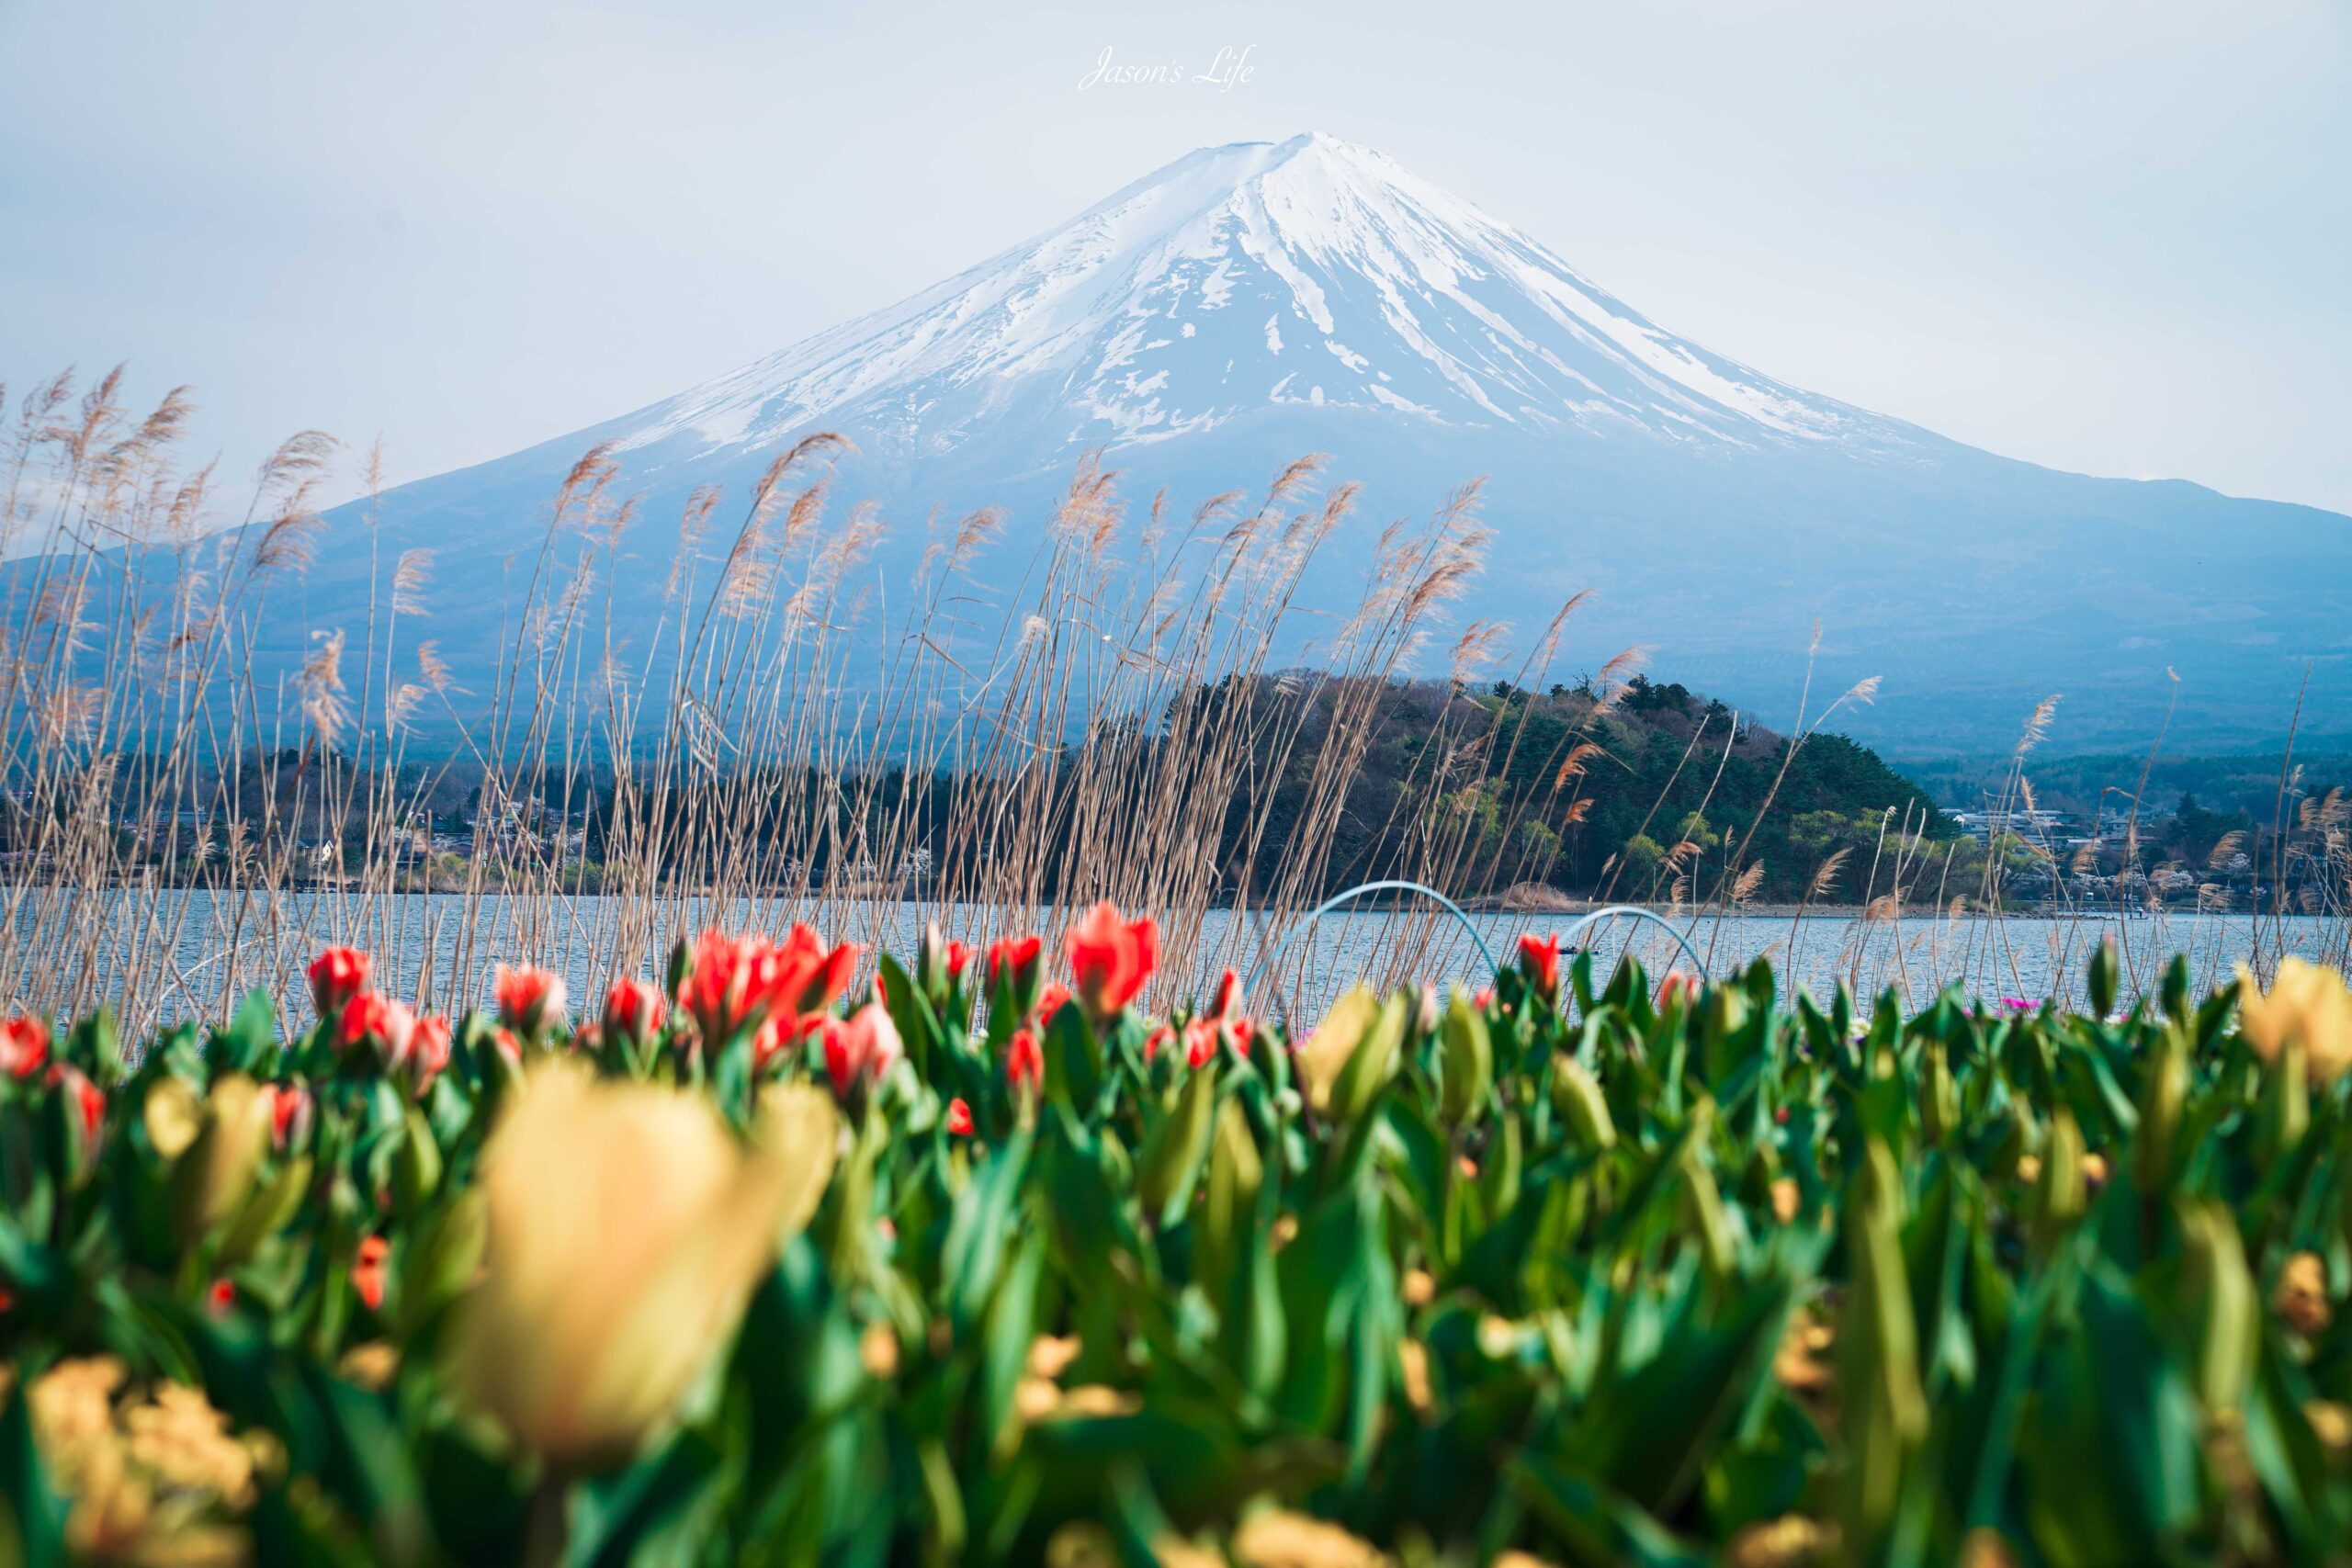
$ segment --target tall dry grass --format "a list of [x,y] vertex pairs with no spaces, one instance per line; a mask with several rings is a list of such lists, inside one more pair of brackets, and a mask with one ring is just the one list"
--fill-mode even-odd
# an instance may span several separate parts
[[[429,999],[472,997],[493,959],[561,952],[594,974],[649,970],[680,935],[710,919],[766,927],[806,919],[853,941],[899,942],[909,902],[970,939],[1056,924],[1097,897],[1159,913],[1173,974],[1254,959],[1324,884],[1326,828],[1348,799],[1373,707],[1476,572],[1486,539],[1470,488],[1427,522],[1383,534],[1361,602],[1317,638],[1313,669],[1276,674],[1275,651],[1298,640],[1302,580],[1356,499],[1303,457],[1256,495],[1228,492],[1179,515],[1160,498],[1130,517],[1110,470],[1084,462],[1033,551],[1001,548],[1001,517],[979,512],[937,532],[897,618],[869,602],[880,517],[831,504],[841,437],[814,434],[776,456],[747,497],[696,491],[681,518],[682,547],[657,598],[600,592],[640,515],[610,450],[584,453],[554,497],[496,670],[453,671],[431,637],[432,557],[379,536],[372,453],[361,529],[326,538],[316,504],[338,444],[306,431],[265,463],[232,526],[218,528],[218,475],[173,468],[189,400],[178,390],[143,420],[123,408],[119,372],[78,392],[62,376],[17,400],[4,456],[9,580],[0,618],[8,731],[0,993],[15,1005],[70,1013],[109,999],[132,1020],[214,1015],[256,985],[293,998],[292,976],[322,940],[361,942]],[[265,649],[292,584],[326,548],[368,553],[365,625],[315,628],[299,667],[273,675]],[[480,779],[476,828],[449,897],[417,901],[416,825],[451,768]],[[1306,814],[1269,854],[1264,819],[1243,822],[1238,860],[1222,856],[1231,808],[1268,764],[1306,766]],[[1236,900],[1261,912],[1200,952],[1206,912]],[[594,800],[602,831],[593,869],[573,824]],[[990,596],[971,569],[989,550],[1014,585]],[[1428,833],[1432,876],[1464,852],[1442,829]]]
[[[0,748],[0,1002],[64,1013],[111,1001],[131,1025],[217,1015],[256,986],[300,1006],[299,967],[324,940],[361,942],[424,1000],[462,1006],[496,960],[560,955],[578,976],[651,971],[676,938],[713,920],[768,928],[804,919],[843,939],[899,946],[921,918],[970,941],[1058,924],[1099,897],[1160,918],[1173,987],[1281,950],[1338,873],[1328,846],[1360,779],[1383,695],[1437,658],[1458,690],[1498,675],[1540,686],[1571,627],[1579,596],[1514,656],[1507,626],[1448,621],[1490,542],[1470,485],[1427,519],[1381,532],[1360,600],[1339,615],[1304,602],[1305,582],[1359,500],[1314,457],[1182,513],[1161,496],[1132,510],[1099,460],[1083,461],[1042,531],[983,511],[929,530],[915,581],[875,592],[884,518],[835,494],[843,438],[816,434],[778,453],[746,495],[696,491],[679,517],[680,546],[657,593],[618,592],[625,542],[647,522],[611,449],[583,453],[552,499],[493,670],[453,670],[434,637],[432,554],[380,536],[373,452],[357,528],[327,536],[317,505],[343,449],[319,431],[286,441],[232,502],[215,471],[178,464],[190,400],[177,389],[142,417],[124,407],[119,370],[79,390],[62,375],[8,402],[0,464],[0,673],[7,732]],[[1508,885],[1534,863],[1524,824],[1578,821],[1605,719],[1644,658],[1630,649],[1602,665],[1590,720],[1538,761],[1548,789],[1500,797],[1495,784],[1528,761],[1527,706],[1447,705],[1372,836],[1389,862],[1439,888]],[[2017,975],[2014,931],[1976,913],[2002,906],[2000,867],[1957,889],[1919,820],[1890,821],[1868,866],[1823,864],[1776,955],[1801,958],[1808,908],[1860,872],[1864,918],[1844,936],[1851,981]],[[1675,846],[1664,901],[1716,959],[1726,923],[1746,915],[1763,868],[1736,845],[1697,887],[1695,846]],[[272,662],[288,592],[325,550],[366,552],[365,623],[309,628],[300,660]],[[1351,950],[1381,978],[1460,971],[1468,951],[1458,928],[1411,904],[1367,916],[1374,939]],[[421,869],[418,825],[454,773],[480,780],[475,831],[457,864]],[[2299,802],[2306,832],[2276,852],[2342,856],[2342,803]],[[1328,982],[1312,944],[1291,945],[1274,983],[1295,994]],[[1694,734],[1684,765],[1721,772],[1742,727]],[[2025,761],[2052,718],[2048,704],[2030,721],[2003,800],[2031,798]],[[1874,694],[1868,682],[1797,724],[1789,755],[1834,712]],[[1274,777],[1305,777],[1292,820],[1273,822]],[[2134,975],[2147,979],[2161,936],[2134,945]],[[2088,911],[2050,937],[2088,942]]]

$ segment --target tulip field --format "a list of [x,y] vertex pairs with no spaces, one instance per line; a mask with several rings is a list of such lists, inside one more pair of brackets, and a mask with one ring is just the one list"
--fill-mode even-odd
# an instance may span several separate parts
[[2082,976],[2088,1003],[1790,997],[1765,964],[1710,986],[1593,964],[1535,937],[1479,990],[1353,990],[1293,1038],[1227,977],[1205,998],[1161,997],[1157,928],[1102,904],[1051,942],[926,941],[903,959],[820,941],[711,931],[576,1011],[550,973],[502,971],[494,1010],[444,1019],[379,993],[366,953],[333,948],[311,963],[307,1030],[284,1039],[266,994],[220,1022],[125,1040],[108,1014],[0,1023],[0,1562],[1323,1565],[2310,1562],[2352,1553],[2352,998],[2335,972],[2294,961],[2200,998],[2177,964],[2154,996],[2122,999],[2111,951]]

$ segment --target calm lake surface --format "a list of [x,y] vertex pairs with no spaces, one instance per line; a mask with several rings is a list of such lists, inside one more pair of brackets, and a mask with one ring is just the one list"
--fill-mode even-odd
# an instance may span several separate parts
[[[36,966],[16,952],[9,1002],[72,1011],[102,998],[127,1003],[132,1023],[220,1013],[225,997],[267,985],[301,1008],[300,965],[322,944],[347,940],[378,954],[379,985],[453,1011],[488,998],[496,963],[537,961],[564,973],[577,1017],[592,1010],[617,971],[653,975],[675,936],[718,920],[732,929],[780,930],[807,918],[825,934],[910,959],[926,923],[975,945],[1012,930],[1052,926],[1050,919],[1011,921],[978,908],[912,903],[773,901],[720,911],[691,899],[657,905],[602,897],[556,899],[405,894],[364,899],[331,893],[284,894],[266,906],[195,891],[56,894],[41,911],[21,910],[17,944],[32,930],[71,931],[41,943],[51,959]],[[2290,953],[2342,964],[2347,931],[2342,919],[2216,915],[1911,918],[1864,922],[1848,914],[1695,916],[1686,911],[1668,922],[1615,917],[1583,934],[1603,971],[1629,950],[1656,975],[1675,967],[1723,976],[1762,955],[1819,996],[1845,982],[1866,993],[1891,984],[1921,1004],[1949,982],[1984,998],[2080,997],[2083,964],[2103,937],[2119,942],[2131,984],[2150,987],[2172,953],[2186,953],[2199,987],[2226,981],[2237,963]],[[1261,1013],[1315,1013],[1353,980],[1485,983],[1492,958],[1507,962],[1521,934],[1566,931],[1573,915],[1478,914],[1464,924],[1431,908],[1357,908],[1279,926],[1260,911],[1216,909],[1163,926],[1165,1001],[1205,993],[1224,966],[1240,970]]]

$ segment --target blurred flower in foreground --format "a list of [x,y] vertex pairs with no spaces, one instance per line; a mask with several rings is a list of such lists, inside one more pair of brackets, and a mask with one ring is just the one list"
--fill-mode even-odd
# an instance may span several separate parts
[[390,1247],[388,1241],[380,1235],[369,1235],[361,1240],[349,1275],[354,1288],[366,1306],[372,1311],[380,1310],[385,1297]]
[[239,1562],[251,1559],[251,1540],[234,1519],[256,1502],[262,1479],[282,1470],[283,1451],[266,1432],[233,1435],[229,1421],[195,1388],[163,1382],[143,1399],[124,1393],[125,1368],[111,1356],[58,1361],[27,1389],[31,1426],[50,1478],[70,1501],[66,1540],[76,1560],[165,1563]]
[[1295,1055],[1294,1066],[1309,1104],[1317,1114],[1347,1122],[1363,1114],[1394,1072],[1410,1007],[1400,994],[1393,1007],[1385,1003],[1369,986],[1360,983],[1336,1000]]
[[69,1104],[77,1114],[79,1129],[86,1146],[95,1145],[103,1133],[106,1109],[106,1094],[92,1080],[75,1067],[51,1064],[46,1080],[51,1087],[61,1090],[67,1096]]
[[175,1213],[182,1241],[191,1244],[230,1219],[244,1202],[254,1184],[255,1172],[271,1140],[275,1095],[243,1074],[230,1074],[216,1082],[205,1101],[197,1134],[173,1173]]
[[299,1083],[275,1085],[269,1088],[273,1147],[281,1154],[305,1146],[315,1120],[315,1102],[308,1088]]
[[742,1148],[706,1100],[649,1084],[596,1081],[560,1062],[534,1073],[485,1149],[483,1179],[490,1210],[490,1251],[482,1282],[459,1309],[448,1365],[453,1386],[559,1467],[580,1472],[621,1462],[670,1412],[734,1325],[757,1278],[814,1211],[834,1164],[839,1121],[830,1096],[813,1085],[775,1086],[763,1096],[754,1146]]
[[1244,1520],[1232,1538],[1231,1551],[1234,1561],[1247,1568],[1377,1568],[1393,1561],[1372,1545],[1338,1527],[1302,1514],[1276,1509],[1260,1512]]
[[1008,1046],[1005,1066],[1008,1081],[1017,1093],[1035,1093],[1043,1087],[1044,1065],[1042,1050],[1033,1032],[1025,1028],[1015,1031]]
[[2244,964],[2238,968],[2238,998],[2241,1032],[2248,1045],[2267,1063],[2275,1063],[2290,1043],[2301,1045],[2308,1067],[2314,1080],[2330,1081],[2352,1065],[2352,996],[2337,971],[2293,957],[2284,959],[2267,996]]
[[1749,1524],[1732,1539],[1725,1558],[1736,1568],[1792,1568],[1795,1565],[1828,1560],[1835,1555],[1839,1535],[1836,1526],[1794,1514]]

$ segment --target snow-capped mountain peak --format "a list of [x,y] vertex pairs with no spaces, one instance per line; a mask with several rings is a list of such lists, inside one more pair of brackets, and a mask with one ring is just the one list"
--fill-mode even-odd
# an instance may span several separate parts
[[1742,445],[1883,432],[1883,422],[1782,385],[1662,331],[1583,277],[1546,248],[1371,150],[1311,132],[1280,143],[1247,142],[1198,150],[1113,195],[1069,221],[897,305],[834,329],[622,422],[625,447],[679,442],[690,455],[773,440],[817,423],[858,427],[862,443],[914,455],[952,452],[979,430],[1021,421],[1062,447],[1129,445],[1208,430],[1255,411],[1294,405],[1376,410],[1438,424],[1626,431]]
[[[2327,513],[2218,496],[2192,486],[2092,479],[2005,459],[1776,381],[1665,332],[1587,279],[1545,246],[1374,152],[1318,135],[1195,151],[1042,234],[910,299],[644,410],[398,491],[329,522],[435,553],[442,657],[485,669],[528,604],[553,495],[587,448],[616,446],[636,522],[608,579],[620,641],[648,635],[648,592],[693,545],[683,520],[720,492],[743,498],[792,441],[821,429],[851,438],[833,483],[887,521],[865,585],[881,594],[926,568],[929,517],[997,508],[1010,560],[1042,541],[1081,451],[1106,446],[1123,494],[1198,503],[1322,452],[1358,505],[1312,565],[1283,655],[1306,657],[1324,616],[1358,602],[1385,523],[1433,510],[1476,476],[1494,562],[1460,613],[1532,629],[1590,590],[1575,631],[1583,650],[1652,644],[1673,678],[1741,705],[1786,715],[1804,691],[1883,674],[1884,703],[1854,721],[1928,750],[2007,750],[2019,717],[2056,689],[2111,742],[2137,744],[2161,720],[2170,735],[2276,744],[2264,716],[2352,704],[2342,583],[2352,580],[2352,522]],[[358,625],[379,594],[373,547],[327,552],[304,584],[310,625]],[[985,637],[996,562],[988,560],[961,604]],[[1805,630],[1819,616],[1835,628],[1815,669]],[[2192,686],[2169,719],[2170,670]]]

